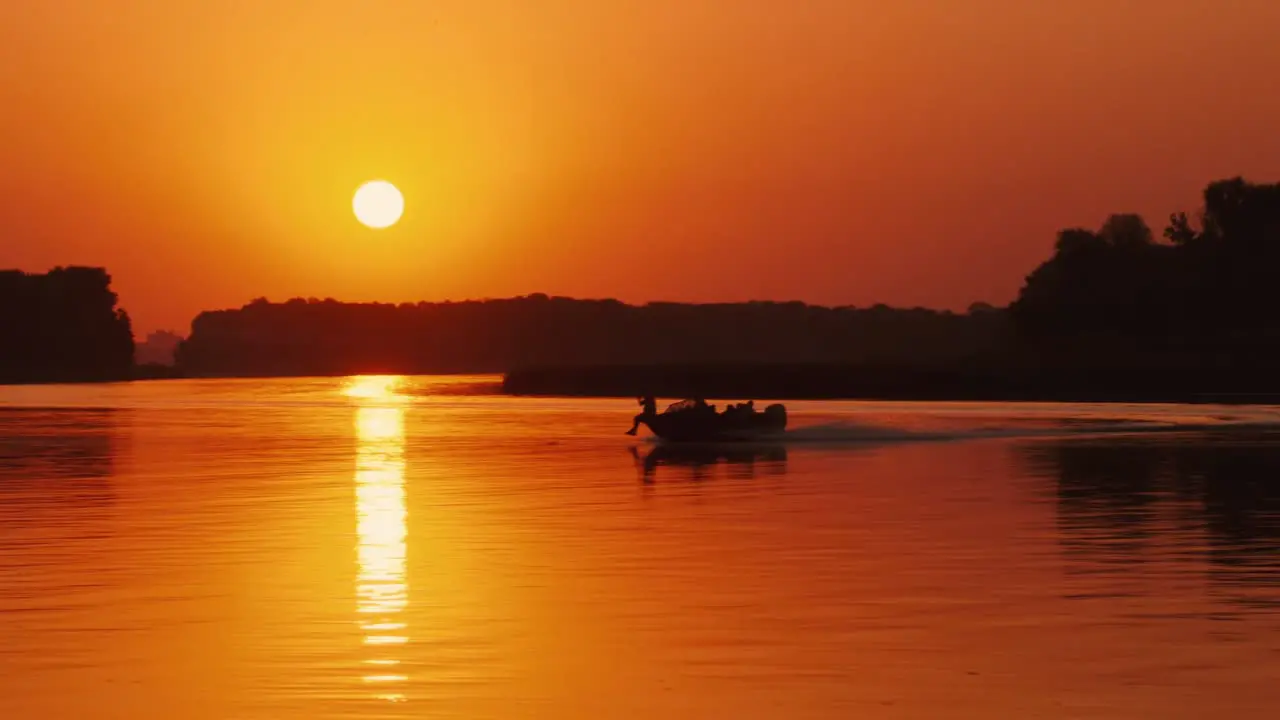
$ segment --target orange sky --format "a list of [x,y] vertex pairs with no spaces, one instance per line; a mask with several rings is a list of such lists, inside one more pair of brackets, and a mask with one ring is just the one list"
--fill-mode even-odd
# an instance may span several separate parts
[[[641,301],[774,299],[963,307],[973,300],[1008,301],[1064,225],[1096,225],[1111,211],[1142,211],[1158,230],[1170,210],[1192,207],[1205,181],[1240,173],[1257,180],[1280,180],[1280,6],[1275,0],[769,0],[96,0],[7,0],[0,11],[0,266],[42,271],[56,264],[105,264],[141,332],[163,327],[184,331],[198,310],[300,295],[356,300],[455,299],[540,292]],[[359,183],[376,176],[392,180],[407,194],[406,217],[390,231],[365,230],[352,217],[349,197]]]

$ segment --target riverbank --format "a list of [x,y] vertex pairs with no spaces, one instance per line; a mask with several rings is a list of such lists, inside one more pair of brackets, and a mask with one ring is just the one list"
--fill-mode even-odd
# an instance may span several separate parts
[[673,398],[694,397],[736,399],[959,401],[1280,404],[1280,382],[1270,383],[1261,371],[1199,372],[1194,376],[1173,369],[1131,368],[1052,368],[1028,366],[975,365],[946,368],[918,368],[864,365],[791,364],[772,365],[558,366],[512,370],[503,377],[502,393],[517,396],[633,397],[648,394]]

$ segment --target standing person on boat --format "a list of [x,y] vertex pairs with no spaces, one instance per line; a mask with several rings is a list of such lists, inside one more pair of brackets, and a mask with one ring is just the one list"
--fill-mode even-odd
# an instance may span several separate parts
[[627,431],[626,434],[635,436],[641,422],[657,415],[656,399],[651,395],[647,395],[642,398],[638,398],[638,403],[643,406],[643,411],[634,417],[632,428]]

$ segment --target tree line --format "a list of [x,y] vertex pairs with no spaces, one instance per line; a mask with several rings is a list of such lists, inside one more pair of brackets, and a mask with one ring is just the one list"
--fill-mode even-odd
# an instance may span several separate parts
[[[194,375],[333,374],[356,372],[498,372],[521,368],[680,365],[826,364],[980,372],[987,383],[1006,373],[1024,383],[1074,382],[1081,386],[1108,381],[1081,372],[1110,370],[1114,386],[1197,373],[1206,389],[1219,389],[1211,370],[1245,388],[1265,382],[1264,371],[1280,354],[1280,328],[1270,321],[1280,287],[1272,278],[1280,269],[1280,184],[1255,184],[1235,177],[1207,184],[1198,214],[1174,213],[1159,238],[1137,214],[1115,214],[1095,229],[1067,228],[1059,233],[1051,256],[1028,275],[1015,301],[1005,309],[976,304],[964,313],[918,309],[822,307],[795,302],[712,304],[652,303],[632,306],[615,300],[580,300],[536,295],[502,300],[404,304],[345,304],[333,300],[295,299],[280,304],[259,299],[239,309],[200,314],[177,354],[181,369]],[[967,376],[957,375],[946,382],[963,386]]]
[[652,303],[634,306],[614,300],[582,300],[537,294],[509,299],[413,304],[341,303],[334,300],[296,299],[274,304],[261,298],[237,310],[202,313],[193,323],[193,332],[177,349],[178,368],[191,375],[328,375],[371,372],[404,373],[502,372],[521,366],[593,363],[600,364],[735,363],[857,361],[901,363],[926,354],[939,363],[953,362],[989,347],[1003,330],[1003,317],[996,311],[959,314],[922,309],[830,308],[795,302],[757,302],[726,304]]
[[[880,384],[899,394],[928,380],[938,387],[986,388],[1008,383],[1127,387],[1135,384],[1236,391],[1274,391],[1271,369],[1280,358],[1280,327],[1272,321],[1280,293],[1280,186],[1231,178],[1207,184],[1198,213],[1174,213],[1158,236],[1138,214],[1113,214],[1096,229],[1070,228],[1059,231],[1051,256],[1029,273],[1015,300],[1005,309],[977,303],[962,313],[922,309],[823,307],[797,302],[698,304],[655,302],[642,305],[535,295],[507,299],[430,303],[344,303],[331,299],[255,300],[238,309],[202,312],[174,353],[178,373],[193,376],[241,376],[480,372],[561,366],[786,366],[794,377],[812,363],[834,377],[845,367],[874,368]],[[109,274],[101,268],[61,267],[44,274],[0,271],[0,383],[124,379],[133,373],[135,347],[128,314],[118,307]],[[142,360],[167,357],[176,338],[165,336]],[[915,373],[892,375],[904,367]]]

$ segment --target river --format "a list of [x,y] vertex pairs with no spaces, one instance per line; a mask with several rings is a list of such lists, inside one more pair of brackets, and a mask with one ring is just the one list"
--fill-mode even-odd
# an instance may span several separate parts
[[26,719],[615,718],[1271,718],[1280,704],[1280,409],[1272,407],[788,402],[792,430],[778,443],[679,452],[623,433],[637,409],[630,400],[508,398],[484,392],[493,378],[366,378],[166,381],[111,385],[0,387],[0,718]]

